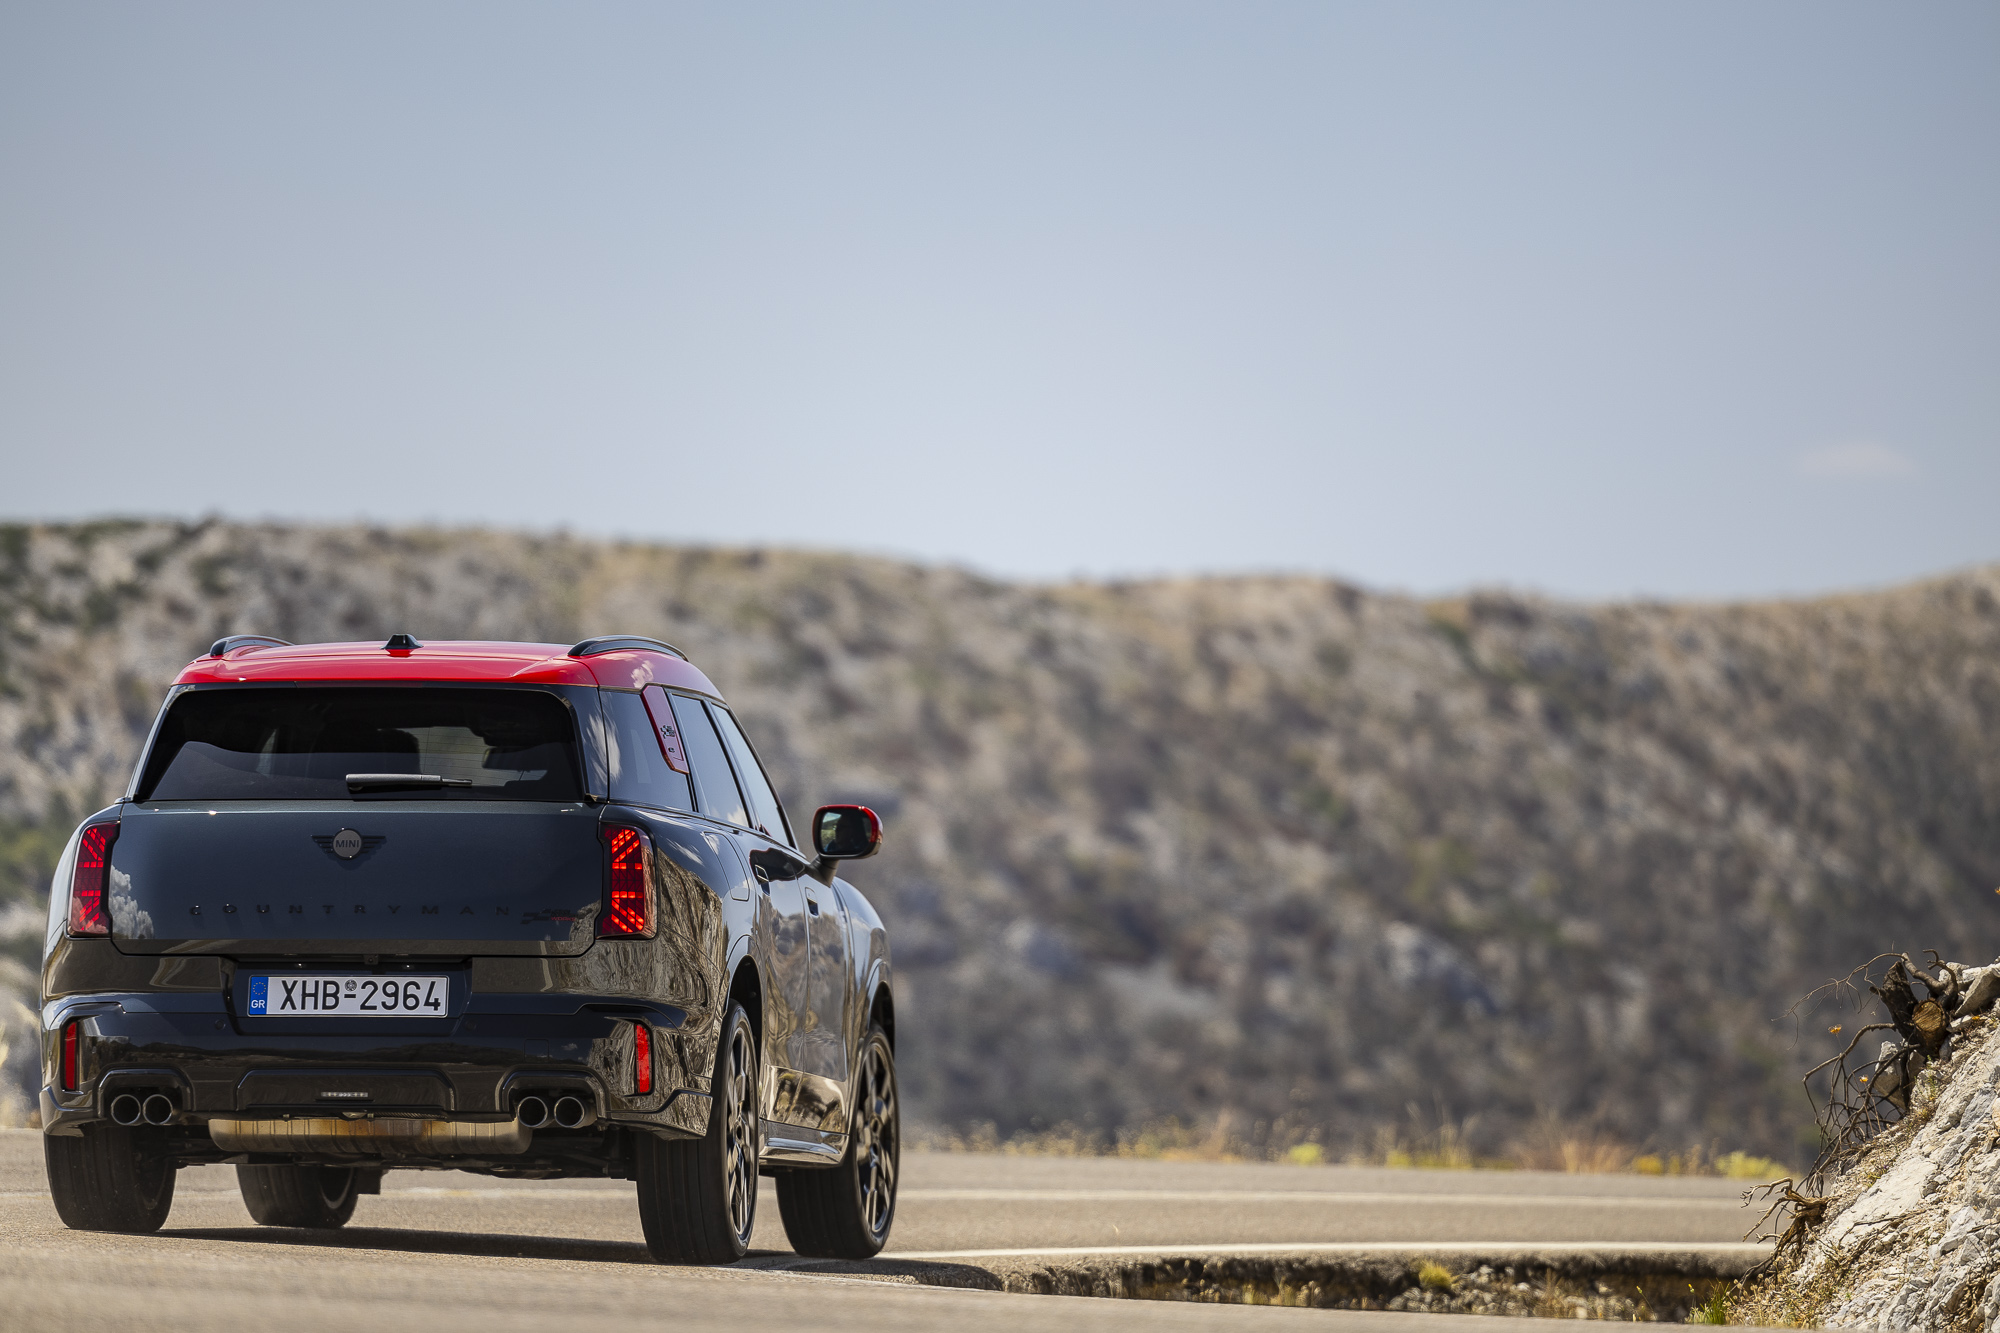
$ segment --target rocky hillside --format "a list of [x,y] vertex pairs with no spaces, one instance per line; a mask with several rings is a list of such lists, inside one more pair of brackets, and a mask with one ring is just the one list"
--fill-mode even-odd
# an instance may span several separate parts
[[490,533],[147,523],[0,529],[0,875],[17,900],[39,895],[51,852],[77,813],[119,790],[167,679],[219,633],[260,630],[289,638],[488,637],[562,641],[609,630],[659,635],[684,647],[741,709],[793,807],[859,798],[888,816],[889,850],[856,873],[895,931],[907,1099],[933,1125],[1011,1132],[1068,1121],[1107,1133],[1174,1116],[1261,1145],[1317,1137],[1336,1153],[1418,1116],[1450,1121],[1487,1153],[1544,1115],[1665,1151],[1708,1142],[1803,1161],[1810,1114],[1795,1081],[1833,1039],[1784,1017],[1797,996],[1886,945],[1993,957],[2000,929],[2000,568],[1883,593],[1764,605],[1572,605],[1498,592],[1428,603],[1303,576],[1032,586],[848,555],[610,544]]

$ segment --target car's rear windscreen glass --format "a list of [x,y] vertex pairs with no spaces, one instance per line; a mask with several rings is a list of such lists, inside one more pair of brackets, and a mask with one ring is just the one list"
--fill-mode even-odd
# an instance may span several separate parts
[[[138,800],[447,799],[566,801],[582,799],[576,730],[564,701],[549,692],[510,688],[244,688],[188,691],[175,700],[164,719],[137,792]],[[389,774],[430,778],[430,786],[380,780]],[[376,780],[350,788],[349,775],[369,775]]]

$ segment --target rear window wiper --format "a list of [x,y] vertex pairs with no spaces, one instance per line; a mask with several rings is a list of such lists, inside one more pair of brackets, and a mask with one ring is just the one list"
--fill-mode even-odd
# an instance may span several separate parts
[[469,787],[473,785],[472,780],[431,774],[387,773],[349,773],[344,780],[350,792],[375,788],[398,787],[436,788],[443,787]]

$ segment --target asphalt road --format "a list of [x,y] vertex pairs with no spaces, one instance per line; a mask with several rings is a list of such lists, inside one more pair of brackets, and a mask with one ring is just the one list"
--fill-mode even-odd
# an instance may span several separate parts
[[[279,1333],[550,1329],[598,1318],[679,1328],[988,1329],[1288,1326],[1304,1318],[1350,1330],[1414,1329],[1439,1317],[1102,1300],[959,1290],[795,1270],[767,1181],[752,1260],[733,1269],[680,1269],[651,1264],[644,1250],[629,1182],[504,1182],[453,1173],[392,1172],[380,1197],[363,1197],[350,1228],[332,1235],[257,1229],[241,1206],[231,1167],[183,1170],[168,1228],[154,1237],[118,1237],[69,1232],[58,1223],[44,1184],[38,1133],[0,1131],[0,1329],[240,1329]],[[989,1264],[1111,1254],[1317,1253],[1393,1249],[1440,1254],[1495,1246],[1734,1250],[1751,1221],[1736,1181],[1628,1177],[910,1154],[890,1257],[911,1264]]]

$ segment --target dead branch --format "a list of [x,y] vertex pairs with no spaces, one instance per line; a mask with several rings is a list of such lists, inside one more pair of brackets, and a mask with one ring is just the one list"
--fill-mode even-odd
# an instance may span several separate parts
[[1827,1060],[1809,1070],[1805,1076],[1808,1081],[1813,1075],[1830,1066],[1844,1061],[1853,1051],[1863,1035],[1869,1032],[1891,1029],[1893,1024],[1886,1023],[1873,1023],[1865,1026],[1858,1030],[1846,1049],[1838,1055]]
[[[1984,972],[1978,985],[1968,988],[1964,968],[1927,949],[1928,970],[1901,952],[1881,953],[1845,976],[1817,989],[1809,1000],[1829,994],[1858,999],[1861,985],[1883,1005],[1889,1021],[1862,1025],[1839,1054],[1812,1067],[1802,1079],[1822,1134],[1822,1150],[1803,1182],[1785,1186],[1794,1197],[1775,1197],[1762,1226],[1782,1207],[1791,1207],[1793,1222],[1776,1239],[1794,1235],[1800,1215],[1812,1213],[1811,1201],[1826,1197],[1825,1180],[1844,1171],[1876,1136],[1909,1113],[1911,1089],[1919,1072],[1933,1061],[1948,1059],[1953,1034],[1971,1025],[1969,999],[1987,1000],[1998,987],[1986,984]],[[1873,1059],[1855,1056],[1867,1035],[1889,1030],[1896,1035]],[[1826,1078],[1824,1101],[1814,1090],[1820,1077]],[[1810,1220],[1803,1224],[1807,1232],[1819,1224]],[[1877,980],[1876,967],[1887,964]]]
[[[1745,1236],[1748,1241],[1776,1241],[1774,1254],[1760,1268],[1773,1267],[1802,1251],[1814,1232],[1824,1221],[1830,1198],[1824,1195],[1805,1195],[1798,1190],[1796,1181],[1789,1177],[1744,1191],[1745,1206],[1767,1200],[1769,1204],[1762,1216]],[[1791,1211],[1788,1222],[1781,1231],[1772,1225],[1772,1219],[1788,1207]]]

